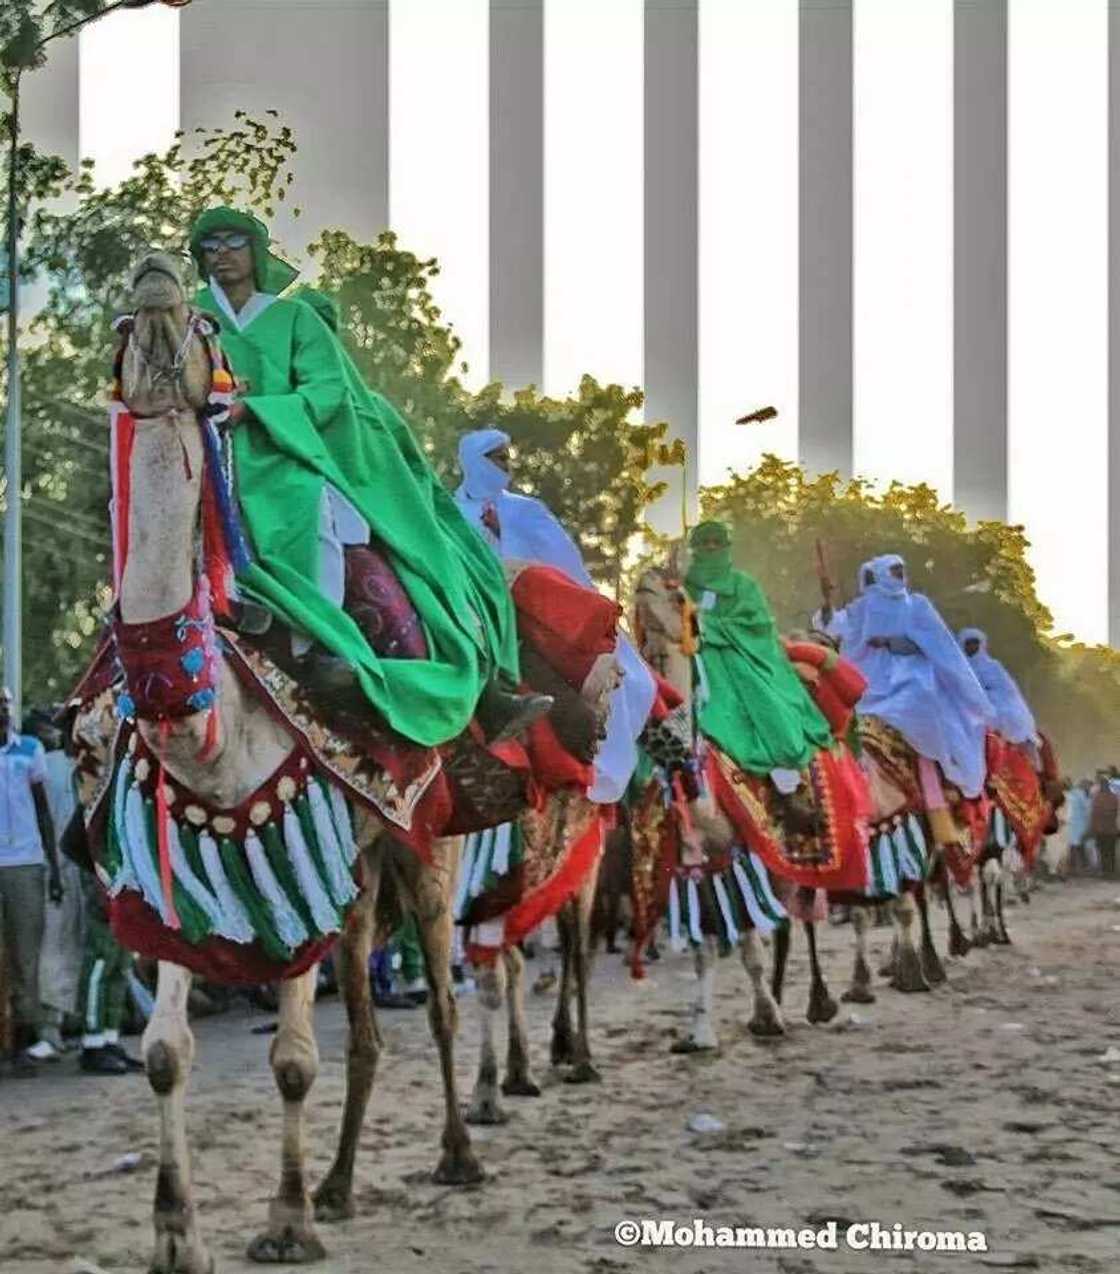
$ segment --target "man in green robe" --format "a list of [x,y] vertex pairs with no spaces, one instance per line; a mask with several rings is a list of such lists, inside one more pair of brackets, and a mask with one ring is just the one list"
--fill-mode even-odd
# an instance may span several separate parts
[[697,657],[697,714],[700,730],[746,772],[772,777],[780,792],[787,793],[797,787],[797,775],[818,751],[830,746],[832,739],[828,724],[811,699],[781,645],[775,620],[761,586],[749,575],[731,566],[730,534],[723,523],[712,521],[699,524],[690,536],[691,561],[685,583],[690,596],[697,606],[700,630],[700,651]]
[[[250,215],[223,206],[203,213],[191,228],[190,248],[206,283],[195,304],[219,320],[223,348],[242,387],[230,413],[237,495],[252,550],[252,563],[238,574],[238,590],[289,625],[313,687],[336,694],[362,693],[391,728],[420,746],[437,746],[461,734],[475,716],[491,738],[507,737],[549,710],[551,699],[507,693],[519,678],[514,611],[502,569],[439,482],[404,421],[387,401],[364,384],[318,306],[280,296],[298,272],[270,252],[267,227]],[[380,658],[344,607],[344,547],[372,542],[384,554],[420,618],[429,658]]]

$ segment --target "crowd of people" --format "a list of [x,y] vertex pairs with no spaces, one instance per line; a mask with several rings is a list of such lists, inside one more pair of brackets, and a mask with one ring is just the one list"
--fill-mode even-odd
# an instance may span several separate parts
[[1110,878],[1117,878],[1117,844],[1120,837],[1120,767],[1113,766],[1109,769],[1098,769],[1095,779],[1086,777],[1068,785],[1066,800],[1066,837],[1068,870],[1075,873],[1097,874]]

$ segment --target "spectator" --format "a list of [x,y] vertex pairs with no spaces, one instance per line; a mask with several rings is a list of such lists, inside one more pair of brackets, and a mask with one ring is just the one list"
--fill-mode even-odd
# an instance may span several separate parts
[[1102,770],[1098,776],[1099,780],[1097,789],[1092,799],[1089,830],[1096,844],[1100,856],[1102,875],[1111,878],[1116,878],[1116,851],[1118,835],[1120,831],[1120,799],[1112,783],[1108,772]]
[[12,718],[13,698],[9,689],[0,687],[0,940],[5,946],[12,981],[15,1027],[13,1066],[18,1074],[34,1074],[38,1061],[57,1060],[59,1053],[43,1036],[39,981],[39,965],[44,925],[45,893],[56,906],[62,901],[63,895],[55,837],[45,787],[47,772],[44,749],[38,740],[16,732]]
[[1098,870],[1095,851],[1089,836],[1089,822],[1092,798],[1092,782],[1088,779],[1082,779],[1070,789],[1067,795],[1066,808],[1067,821],[1066,828],[1070,869],[1079,872],[1089,869]]
[[[40,991],[43,1007],[43,1035],[57,1049],[63,1048],[63,1034],[73,1034],[77,1026],[76,1013],[79,977],[82,965],[84,937],[81,868],[64,853],[60,853],[59,864],[64,896],[62,904],[45,908],[44,932],[40,960]],[[74,761],[63,743],[63,734],[53,714],[34,709],[25,717],[25,728],[42,742],[45,752],[46,772],[45,789],[52,823],[62,849],[63,835],[76,808],[74,781]]]
[[83,1030],[80,1065],[83,1072],[100,1075],[121,1075],[145,1069],[144,1063],[126,1053],[119,1039],[126,1005],[129,975],[133,966],[133,957],[118,944],[109,927],[105,898],[95,878],[88,872],[82,882],[87,937],[81,976],[80,1010]]

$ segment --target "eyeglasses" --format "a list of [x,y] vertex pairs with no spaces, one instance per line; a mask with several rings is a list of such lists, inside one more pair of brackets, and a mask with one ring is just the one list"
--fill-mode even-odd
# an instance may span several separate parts
[[201,240],[200,245],[203,251],[209,253],[215,253],[224,247],[234,251],[246,247],[249,243],[249,236],[242,232],[230,232],[211,235]]

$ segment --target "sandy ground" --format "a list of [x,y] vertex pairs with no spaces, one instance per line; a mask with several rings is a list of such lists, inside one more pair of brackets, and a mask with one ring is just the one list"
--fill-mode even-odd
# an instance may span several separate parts
[[[532,999],[529,1006],[542,1098],[514,1103],[509,1124],[476,1132],[489,1180],[461,1192],[430,1184],[441,1120],[436,1063],[423,1013],[382,1013],[387,1044],[358,1167],[358,1219],[322,1231],[330,1253],[323,1271],[571,1272],[777,1270],[798,1274],[898,1269],[907,1272],[1008,1268],[1092,1272],[1114,1269],[1120,1248],[1120,1065],[1101,1060],[1107,1048],[1120,1049],[1120,886],[1081,882],[1045,887],[1008,915],[1015,946],[980,951],[950,965],[950,985],[916,997],[881,989],[876,1005],[844,1010],[828,1028],[805,1024],[806,957],[800,936],[791,962],[787,1038],[760,1044],[747,1035],[746,978],[737,960],[720,965],[717,1001],[722,1052],[698,1058],[668,1054],[693,985],[687,956],[666,958],[645,984],[632,984],[614,958],[600,957],[595,974],[593,1045],[604,1082],[593,1086],[564,1086],[545,1064],[550,999]],[[147,1269],[156,1115],[143,1077],[108,1081],[80,1077],[70,1059],[45,1078],[0,1081],[0,1269],[6,1274],[66,1274],[83,1258],[112,1272]],[[199,1057],[188,1103],[199,1212],[220,1272],[252,1271],[242,1252],[262,1219],[278,1170],[279,1108],[255,1018],[229,1013],[198,1024]],[[612,1238],[619,1219],[649,1217],[745,1226],[821,1226],[829,1220],[901,1222],[911,1229],[984,1231],[991,1249],[985,1256],[872,1253],[626,1249]],[[328,1165],[341,1104],[344,1037],[341,1005],[328,999],[317,1008],[323,1064],[312,1099],[313,1182]],[[849,970],[850,930],[841,926],[822,938],[826,973],[838,994]],[[463,999],[459,1070],[464,1096],[469,1092],[479,1032],[470,997]],[[687,1121],[703,1111],[723,1123],[723,1131],[691,1133]],[[111,1171],[115,1160],[131,1151],[145,1154],[141,1168],[127,1175]],[[871,946],[879,954],[889,931],[875,930]]]

